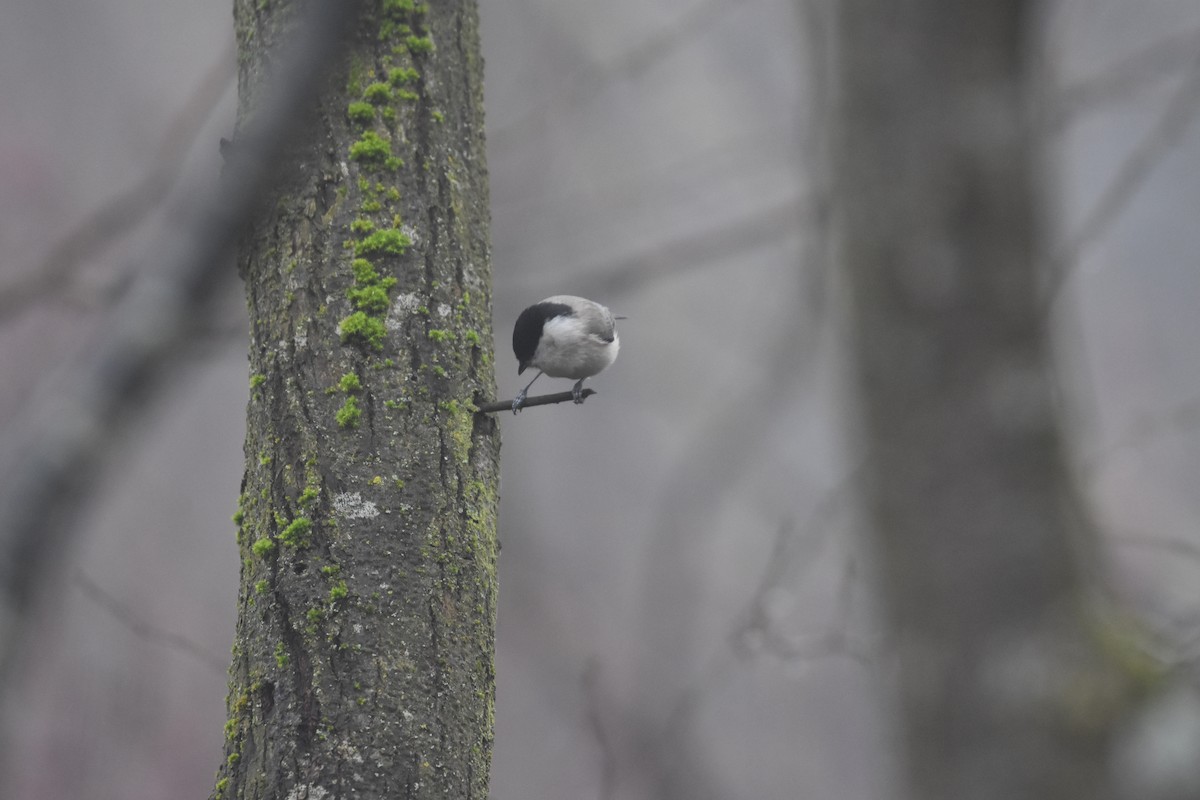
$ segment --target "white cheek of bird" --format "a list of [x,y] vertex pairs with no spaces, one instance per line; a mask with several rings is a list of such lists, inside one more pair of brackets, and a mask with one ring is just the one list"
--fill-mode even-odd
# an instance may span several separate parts
[[555,295],[525,308],[518,317],[513,329],[513,350],[518,362],[518,375],[531,367],[539,372],[517,395],[512,404],[513,413],[519,412],[526,400],[529,389],[541,375],[577,380],[572,391],[573,401],[578,405],[584,401],[583,384],[586,379],[600,373],[615,361],[621,346],[614,321],[624,317],[614,316],[607,307],[585,298],[569,295]]

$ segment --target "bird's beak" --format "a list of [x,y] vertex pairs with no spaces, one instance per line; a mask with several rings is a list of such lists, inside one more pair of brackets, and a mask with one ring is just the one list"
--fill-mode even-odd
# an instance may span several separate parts
[[529,365],[525,362],[519,363],[518,374],[519,376],[526,370]]

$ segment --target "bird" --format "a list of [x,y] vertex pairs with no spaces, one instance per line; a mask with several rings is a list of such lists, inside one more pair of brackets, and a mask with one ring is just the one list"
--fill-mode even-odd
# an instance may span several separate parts
[[514,414],[520,410],[526,399],[528,390],[541,375],[577,379],[572,391],[574,403],[581,404],[584,400],[582,393],[584,380],[599,373],[612,364],[618,355],[620,344],[614,320],[625,318],[614,316],[607,307],[582,297],[567,295],[555,295],[525,308],[515,322],[513,333],[513,350],[518,362],[518,376],[531,367],[540,371],[517,395],[512,406]]

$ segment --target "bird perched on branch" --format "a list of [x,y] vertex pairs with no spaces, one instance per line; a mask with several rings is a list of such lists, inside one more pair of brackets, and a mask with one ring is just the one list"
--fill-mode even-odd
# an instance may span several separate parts
[[543,374],[553,377],[564,377],[578,380],[572,390],[575,404],[583,403],[583,381],[601,372],[615,361],[619,350],[619,340],[614,321],[623,317],[615,317],[608,308],[585,298],[568,295],[560,295],[547,298],[525,309],[517,318],[513,333],[513,349],[519,365],[518,374],[533,366],[540,372],[517,394],[512,406],[514,413],[518,412],[526,399],[529,388]]

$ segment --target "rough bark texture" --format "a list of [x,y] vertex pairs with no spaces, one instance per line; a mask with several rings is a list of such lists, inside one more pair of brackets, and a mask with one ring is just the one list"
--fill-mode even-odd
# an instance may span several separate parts
[[910,770],[910,796],[920,798],[1109,797],[1104,761],[1107,736],[1139,683],[1108,623],[1091,617],[1075,544],[1085,538],[1062,459],[1048,376],[1047,345],[1037,297],[1035,204],[1023,58],[1023,27],[1029,4],[1012,0],[970,0],[966,2],[847,0],[839,4],[841,104],[839,137],[840,249],[851,278],[867,453],[868,496],[883,581],[883,604],[897,648],[902,736]]
[[[499,442],[495,420],[471,412],[474,401],[494,397],[487,190],[483,135],[482,79],[475,3],[466,0],[416,5],[407,0],[373,2],[320,96],[311,124],[298,136],[279,189],[249,234],[238,259],[249,298],[251,382],[244,485],[236,518],[242,567],[238,625],[231,673],[226,752],[214,798],[486,798],[492,734],[497,495]],[[234,0],[240,67],[240,121],[252,112],[276,43],[282,42],[302,5],[258,0]]]

